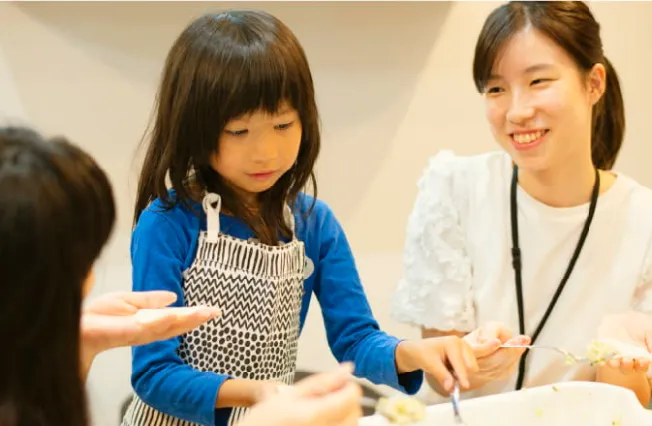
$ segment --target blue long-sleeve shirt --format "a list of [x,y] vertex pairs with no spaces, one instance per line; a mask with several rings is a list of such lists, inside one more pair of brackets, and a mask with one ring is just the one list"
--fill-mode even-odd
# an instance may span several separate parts
[[[305,245],[306,254],[315,264],[314,272],[305,281],[305,291],[300,318],[303,327],[313,291],[321,306],[329,345],[338,362],[352,361],[356,365],[354,374],[377,384],[384,384],[409,394],[415,394],[424,380],[421,371],[399,375],[396,370],[395,353],[399,340],[380,331],[364,293],[349,244],[342,228],[326,204],[318,200],[312,213],[306,218],[305,213],[313,200],[310,196],[302,194],[297,201],[295,211],[296,235]],[[226,425],[231,409],[214,409],[220,386],[231,377],[215,373],[198,371],[183,362],[177,351],[180,344],[179,337],[132,348],[132,384],[136,393],[145,403],[162,412],[192,422],[208,426]],[[199,232],[206,229],[206,218],[199,204],[193,204],[193,212],[180,203],[170,210],[164,210],[160,201],[156,200],[141,215],[132,235],[131,252],[133,271],[133,287],[134,291],[167,290],[177,294],[176,306],[183,306],[184,301],[182,273],[193,263],[197,248]],[[221,232],[244,240],[253,237],[251,229],[242,221],[231,216],[220,215]]]

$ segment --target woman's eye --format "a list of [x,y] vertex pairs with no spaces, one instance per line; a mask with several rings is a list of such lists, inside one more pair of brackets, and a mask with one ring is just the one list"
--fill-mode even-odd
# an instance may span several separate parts
[[492,94],[499,93],[503,90],[499,87],[489,87],[486,91],[487,94]]

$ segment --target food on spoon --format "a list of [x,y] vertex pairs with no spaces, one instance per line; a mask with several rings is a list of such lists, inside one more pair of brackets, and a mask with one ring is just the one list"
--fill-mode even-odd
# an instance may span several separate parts
[[426,408],[424,404],[416,398],[404,396],[396,396],[398,397],[380,398],[376,407],[376,412],[384,417],[393,424],[400,425],[407,425],[424,420],[426,416]]
[[[586,356],[591,366],[601,365],[606,361],[612,357],[621,353],[614,345],[602,340],[593,340],[589,345],[587,349]],[[578,363],[578,361],[573,355],[569,354],[565,356],[565,365],[574,365]]]
[[614,346],[604,341],[593,340],[589,346],[586,357],[588,358],[591,366],[600,365],[604,364],[605,361],[614,356],[620,353]]

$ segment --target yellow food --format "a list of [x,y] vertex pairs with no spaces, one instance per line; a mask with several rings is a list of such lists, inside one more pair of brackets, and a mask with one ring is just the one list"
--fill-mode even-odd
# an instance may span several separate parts
[[598,365],[602,365],[607,359],[613,356],[618,354],[619,352],[616,348],[604,342],[595,340],[591,342],[588,348],[586,357],[588,358],[592,366]]
[[424,404],[415,398],[407,397],[392,397],[390,398],[381,398],[378,402],[376,409],[377,412],[387,419],[393,424],[400,425],[407,425],[424,420],[426,416],[426,408]]

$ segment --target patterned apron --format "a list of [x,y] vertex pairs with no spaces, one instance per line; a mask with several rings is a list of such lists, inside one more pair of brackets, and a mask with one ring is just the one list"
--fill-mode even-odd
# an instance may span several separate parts
[[[247,241],[220,233],[219,214],[222,200],[215,194],[207,194],[202,204],[207,217],[207,231],[200,232],[197,253],[192,265],[184,274],[184,297],[186,306],[207,305],[222,308],[223,315],[182,336],[178,352],[182,360],[198,371],[209,371],[241,379],[268,380],[292,384],[295,373],[303,289],[305,253],[304,244],[294,236],[294,217],[286,205],[285,218],[293,233],[290,243],[274,246],[264,245],[252,239]],[[165,414],[147,405],[135,395],[122,421],[122,426],[190,426],[194,424]],[[233,409],[228,422],[229,426],[234,425],[245,416],[248,409],[238,407]]]

